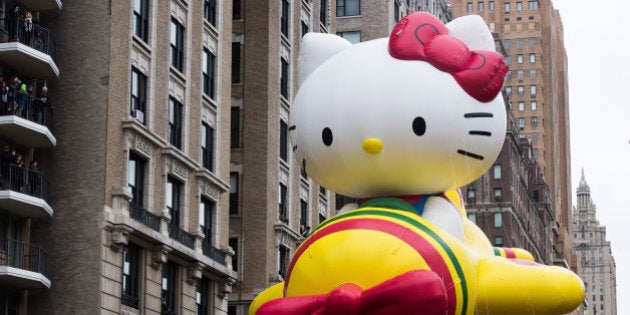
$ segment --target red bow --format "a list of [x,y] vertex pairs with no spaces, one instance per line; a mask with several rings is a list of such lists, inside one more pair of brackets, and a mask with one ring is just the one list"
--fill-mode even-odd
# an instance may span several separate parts
[[264,304],[257,310],[256,315],[292,315],[301,314],[324,315],[357,315],[362,314],[379,315],[402,314],[414,314],[418,313],[436,315],[441,315],[448,312],[446,290],[439,276],[435,272],[424,270],[413,270],[364,291],[358,285],[351,283],[342,284],[327,295],[289,297],[272,300]]
[[503,58],[499,53],[492,51],[471,51],[463,42],[456,38],[448,36],[448,30],[438,18],[431,14],[424,12],[416,12],[405,17],[394,27],[389,39],[389,52],[392,57],[404,60],[420,60],[428,62],[439,70],[450,73],[462,88],[472,97],[482,102],[488,102],[494,99],[501,90],[508,69]]

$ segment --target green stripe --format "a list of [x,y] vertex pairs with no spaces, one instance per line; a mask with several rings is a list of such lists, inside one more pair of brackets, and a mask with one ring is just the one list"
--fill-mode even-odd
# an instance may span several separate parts
[[496,247],[493,247],[495,257],[496,256],[502,256],[500,249]]
[[425,232],[437,242],[447,254],[451,260],[455,268],[457,274],[461,280],[462,286],[463,301],[462,302],[462,315],[465,315],[468,305],[468,298],[466,280],[461,266],[454,253],[442,238],[422,223],[410,217],[397,213],[384,210],[368,210],[364,208],[348,212],[329,219],[320,224],[316,230],[317,231],[328,225],[345,218],[355,217],[365,215],[378,215],[393,218],[410,224]]

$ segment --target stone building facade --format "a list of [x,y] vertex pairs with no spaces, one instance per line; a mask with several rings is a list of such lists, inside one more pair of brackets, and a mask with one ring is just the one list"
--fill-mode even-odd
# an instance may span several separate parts
[[606,227],[601,225],[596,216],[597,209],[591,197],[590,189],[583,172],[577,191],[577,204],[573,212],[572,222],[573,226],[573,250],[581,269],[580,275],[585,283],[587,308],[584,314],[617,315],[616,277],[616,266],[610,243],[606,238]]

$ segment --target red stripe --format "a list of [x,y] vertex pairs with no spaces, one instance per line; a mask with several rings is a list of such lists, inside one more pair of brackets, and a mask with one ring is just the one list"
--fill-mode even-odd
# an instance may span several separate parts
[[337,222],[329,225],[318,231],[312,235],[299,247],[290,263],[284,285],[284,296],[286,296],[287,288],[290,281],[291,274],[295,264],[304,251],[319,239],[334,233],[350,230],[370,230],[377,231],[389,234],[405,242],[417,251],[425,261],[432,271],[441,276],[447,291],[449,314],[454,314],[456,310],[456,303],[457,297],[455,287],[452,276],[441,254],[427,240],[416,233],[410,233],[409,228],[400,225],[394,222],[379,219],[369,218],[354,218],[348,220]]
[[512,249],[508,248],[503,248],[505,252],[506,258],[512,258],[510,259],[516,258],[516,254],[515,253]]

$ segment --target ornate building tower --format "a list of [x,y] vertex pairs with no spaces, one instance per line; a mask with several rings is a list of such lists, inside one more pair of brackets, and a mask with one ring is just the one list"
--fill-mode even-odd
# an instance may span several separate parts
[[590,188],[585,179],[583,170],[577,193],[577,204],[573,212],[574,252],[577,256],[582,270],[581,275],[586,285],[586,300],[589,305],[587,314],[617,314],[616,305],[616,268],[615,261],[612,255],[610,242],[606,240],[606,227],[599,224],[596,215],[596,207],[590,196]]

